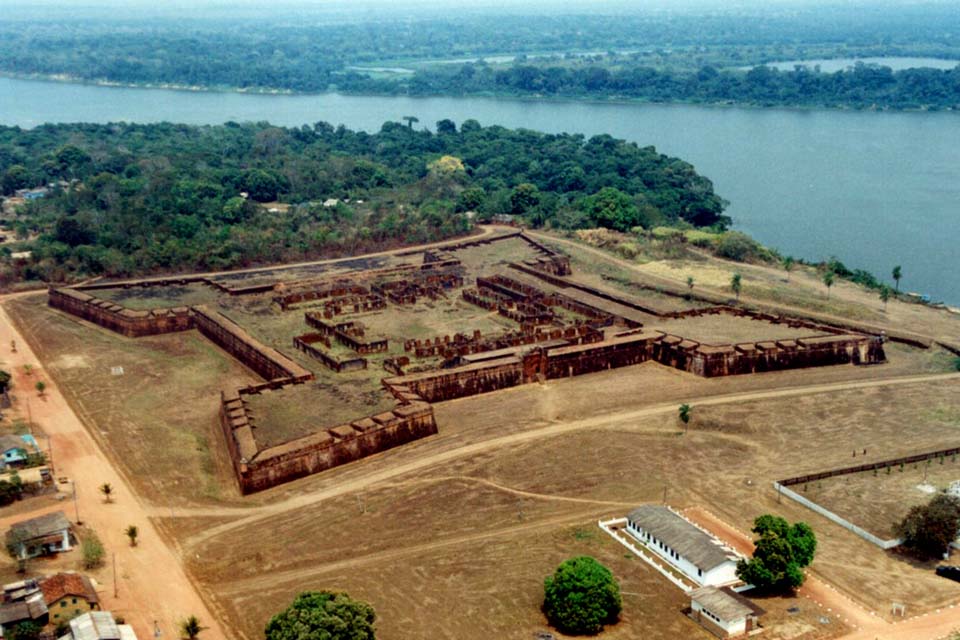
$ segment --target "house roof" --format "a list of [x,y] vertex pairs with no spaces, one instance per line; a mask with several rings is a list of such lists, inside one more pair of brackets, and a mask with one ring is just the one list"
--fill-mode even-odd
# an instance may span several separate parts
[[81,614],[69,622],[73,640],[121,640],[121,632],[111,612],[97,611]]
[[8,543],[15,540],[28,540],[58,533],[70,528],[71,524],[62,510],[13,524],[7,534]]
[[707,586],[693,591],[689,594],[692,600],[722,619],[729,621],[740,619],[752,615],[761,615],[766,612],[743,596],[728,588],[719,588],[712,586]]
[[40,585],[46,605],[51,605],[67,596],[76,596],[85,598],[90,603],[99,603],[98,597],[92,583],[86,576],[75,573],[60,573],[41,580]]
[[7,451],[11,449],[19,449],[28,450],[32,448],[29,444],[18,436],[7,434],[0,436],[0,451]]
[[0,606],[0,625],[7,625],[22,621],[31,620],[36,620],[49,613],[48,609],[42,598],[38,597],[34,597],[24,601],[4,603]]
[[708,571],[731,560],[737,560],[736,554],[715,538],[691,523],[667,507],[656,505],[644,505],[628,513],[628,520],[634,525],[651,534],[700,569]]

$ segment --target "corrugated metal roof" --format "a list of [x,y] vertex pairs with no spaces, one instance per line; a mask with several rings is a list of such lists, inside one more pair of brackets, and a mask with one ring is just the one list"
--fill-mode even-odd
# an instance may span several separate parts
[[717,539],[700,529],[665,506],[653,505],[644,505],[630,512],[628,518],[631,523],[649,533],[668,546],[700,569],[708,571],[728,561],[738,559],[734,552],[720,543]]

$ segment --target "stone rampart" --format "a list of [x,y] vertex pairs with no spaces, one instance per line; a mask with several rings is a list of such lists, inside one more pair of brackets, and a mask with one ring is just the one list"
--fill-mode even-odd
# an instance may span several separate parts
[[321,429],[310,435],[264,449],[256,450],[249,456],[242,455],[250,446],[246,431],[251,430],[244,417],[234,419],[240,412],[236,409],[237,401],[234,397],[225,395],[221,407],[221,426],[230,448],[241,493],[248,494],[357,460],[437,433],[437,429],[432,407],[424,402],[413,402],[399,405],[391,411],[361,419],[337,427]]
[[190,330],[194,327],[193,318],[189,307],[181,307],[157,309],[147,311],[133,310],[75,289],[65,288],[61,289],[50,289],[48,293],[48,305],[62,310],[129,337],[135,337]]

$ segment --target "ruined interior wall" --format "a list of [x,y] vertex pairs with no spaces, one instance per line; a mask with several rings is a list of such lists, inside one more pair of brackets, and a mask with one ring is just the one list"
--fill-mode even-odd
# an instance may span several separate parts
[[268,380],[287,379],[291,382],[305,381],[314,378],[311,372],[277,351],[259,342],[227,317],[202,305],[193,307],[194,319],[197,328],[202,334],[263,377]]
[[504,358],[482,365],[471,365],[454,369],[436,371],[429,375],[416,374],[400,378],[388,379],[383,382],[388,386],[396,384],[406,386],[429,402],[436,402],[509,388],[524,383],[523,368],[520,358]]

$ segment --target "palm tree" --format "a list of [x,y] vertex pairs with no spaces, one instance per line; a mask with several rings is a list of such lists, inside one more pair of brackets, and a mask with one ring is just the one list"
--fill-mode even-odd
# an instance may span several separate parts
[[734,273],[732,276],[730,285],[731,289],[735,294],[737,300],[739,300],[739,296],[742,288],[742,277],[740,273]]
[[202,627],[197,617],[192,615],[181,622],[180,627],[182,637],[188,640],[195,640],[206,627]]
[[782,259],[781,263],[783,267],[787,274],[787,283],[790,279],[790,274],[795,264],[795,259],[791,256],[787,256]]
[[833,285],[835,281],[835,276],[833,271],[828,270],[823,277],[823,282],[827,289],[827,296],[829,300],[830,294],[830,289]]
[[129,538],[131,546],[137,546],[138,530],[137,526],[133,525],[129,525],[124,531],[125,535]]
[[898,265],[893,268],[892,272],[892,276],[896,283],[896,291],[899,292],[899,283],[901,279],[902,275],[902,269],[900,265]]
[[112,502],[113,488],[110,483],[104,483],[99,487],[99,491],[104,495],[105,502],[108,503]]

